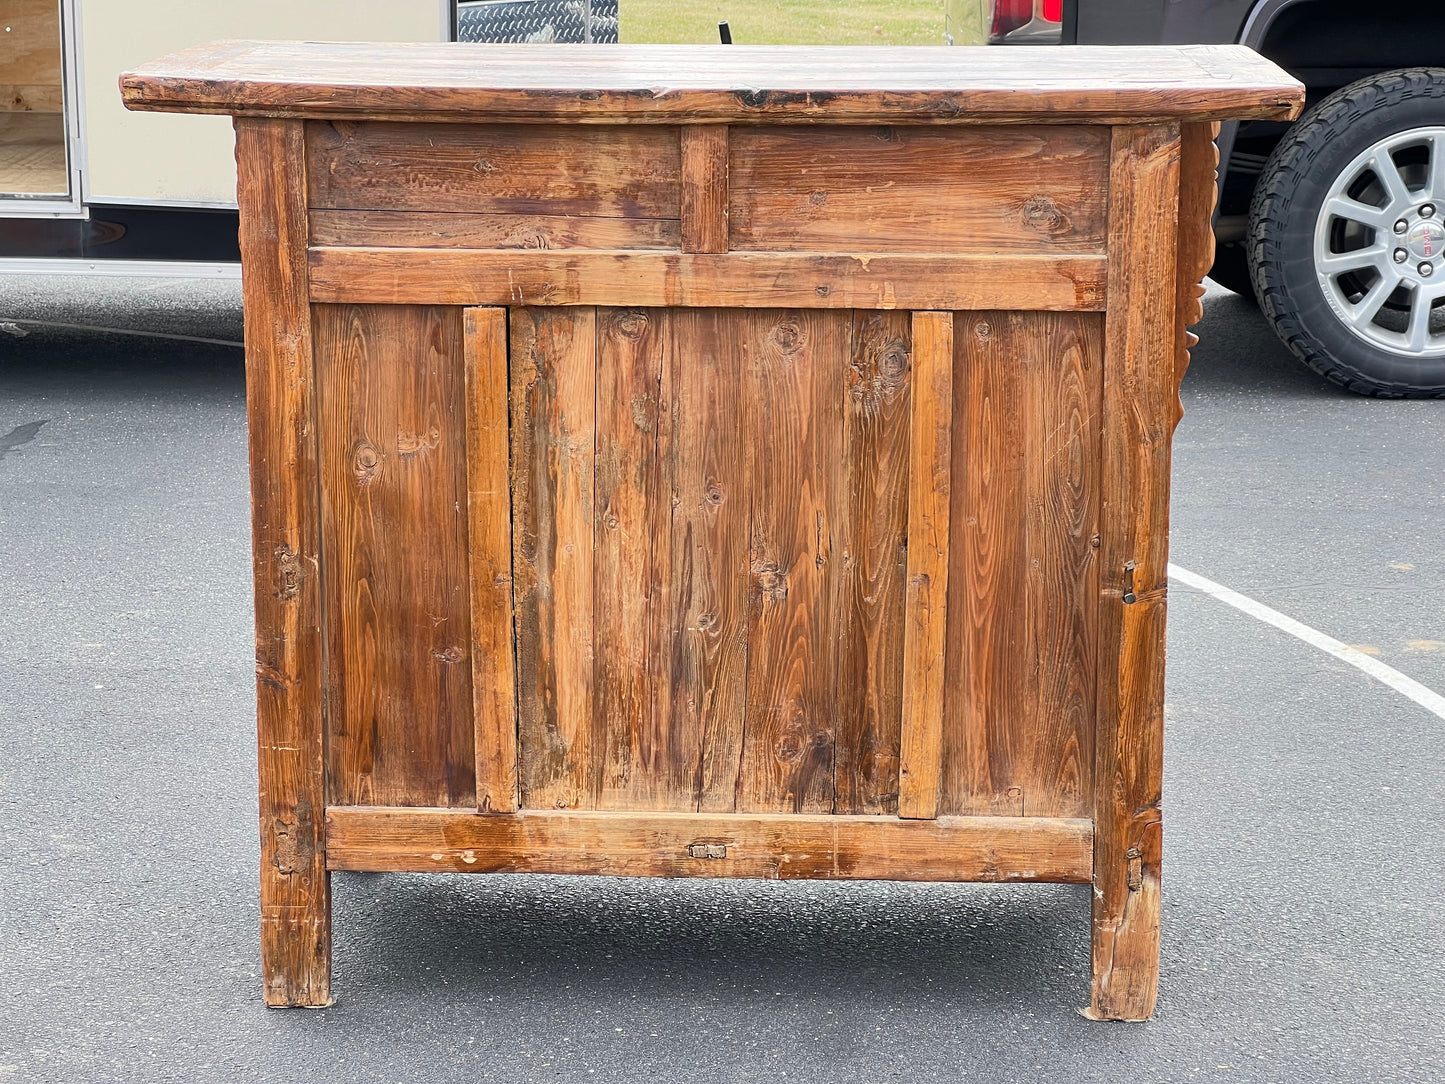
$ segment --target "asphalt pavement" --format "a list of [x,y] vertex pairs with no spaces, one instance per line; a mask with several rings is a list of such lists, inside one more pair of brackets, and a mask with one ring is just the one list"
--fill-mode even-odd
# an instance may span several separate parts
[[[265,1010],[259,995],[248,509],[242,355],[234,346],[43,326],[41,320],[237,341],[242,324],[235,282],[0,276],[0,1081],[589,1081],[1390,1082],[1445,1081],[1445,721],[1356,670],[1211,598],[1175,585],[1169,617],[1163,968],[1158,1013],[1145,1026],[1087,1022],[1088,887],[796,883],[336,874],[334,1008],[316,1012]],[[1215,289],[1207,299],[1175,447],[1173,560],[1376,656],[1431,688],[1445,693],[1445,403],[1372,401],[1343,393],[1298,366],[1246,302]]]

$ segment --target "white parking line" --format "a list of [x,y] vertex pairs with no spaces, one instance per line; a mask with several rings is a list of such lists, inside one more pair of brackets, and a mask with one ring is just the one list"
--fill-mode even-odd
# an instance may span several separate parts
[[1445,720],[1445,697],[1387,665],[1319,631],[1209,579],[1170,563],[1168,567],[1169,576],[1182,584],[1209,595],[1253,617],[1277,628],[1357,668],[1420,705],[1440,718]]

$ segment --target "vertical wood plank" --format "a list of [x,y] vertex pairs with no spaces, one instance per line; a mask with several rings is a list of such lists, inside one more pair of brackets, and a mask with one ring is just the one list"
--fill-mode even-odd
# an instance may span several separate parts
[[592,725],[593,658],[593,511],[595,420],[596,312],[589,308],[513,309],[511,315],[514,561],[521,806],[525,808],[594,808],[597,800]]
[[955,321],[954,340],[958,377],[953,443],[951,522],[961,541],[952,548],[950,580],[959,602],[947,615],[947,652],[952,664],[945,698],[944,781],[940,813],[975,815],[1022,815],[1023,792],[1015,782],[1029,759],[1026,743],[1038,711],[1037,658],[1028,603],[1037,594],[1028,549],[1029,495],[1027,453],[1039,419],[1030,402],[1038,350],[1027,327],[1009,313],[961,313]]
[[677,749],[695,748],[694,806],[700,811],[731,812],[736,807],[744,735],[748,616],[750,488],[745,466],[747,425],[744,333],[751,317],[735,310],[685,309],[668,311],[664,369],[664,446],[671,450],[663,459],[667,504],[670,553],[666,564],[657,562],[658,590],[654,600],[654,653],[660,671],[653,685],[653,712],[668,717]]
[[970,585],[948,615],[944,758],[940,813],[1080,817],[1092,814],[1093,739],[1098,500],[1098,424],[1103,324],[1095,314],[992,312],[963,315],[957,319],[958,409],[954,432],[952,583]]
[[334,804],[476,806],[468,537],[462,310],[450,307],[317,305],[313,310],[313,341],[321,400],[320,434],[327,659],[329,772]]
[[659,424],[664,328],[644,310],[599,310],[598,325],[595,484],[594,630],[602,649],[595,656],[593,706],[599,773],[598,807],[604,809],[691,809],[694,805],[696,749],[674,748],[670,714],[654,713],[651,686],[663,678],[661,663],[652,653],[653,596],[659,577],[656,565],[671,555],[657,533],[664,525],[658,512],[664,455]]
[[330,1004],[330,890],[322,837],[325,809],[319,518],[317,473],[315,380],[307,289],[304,135],[300,120],[236,119],[240,243],[244,264],[246,371],[253,523],[261,869],[260,877],[263,996],[269,1006]]
[[903,653],[903,714],[898,809],[900,817],[929,819],[937,816],[941,776],[944,715],[945,636],[949,589],[949,572],[954,356],[953,313],[919,312],[913,314],[913,390],[908,485],[906,613]]
[[517,809],[517,717],[513,644],[509,410],[506,309],[471,308],[464,311],[464,338],[467,426],[468,522],[471,598],[472,668],[475,735],[477,805],[480,812],[509,812]]
[[1110,169],[1110,259],[1103,382],[1102,469],[1103,534],[1098,609],[1099,636],[1093,921],[1093,994],[1089,1014],[1097,1018],[1140,1020],[1151,1015],[1157,993],[1162,832],[1161,795],[1170,438],[1176,407],[1176,238],[1178,219],[1180,141],[1176,124],[1115,128]]
[[683,252],[720,253],[728,251],[728,182],[729,128],[725,124],[683,125],[681,129],[681,223]]
[[834,539],[842,434],[843,374],[849,314],[818,310],[757,313],[749,333],[748,456],[746,471],[751,487],[751,515],[747,708],[737,810],[761,812],[832,812],[832,782],[837,690],[837,584]]
[[854,312],[845,384],[842,483],[840,638],[834,812],[842,814],[894,814],[898,810],[900,734],[903,705],[904,579],[907,557],[908,521],[911,323],[908,312]]
[[1029,400],[1037,414],[1038,443],[1030,449],[1028,465],[1029,520],[1027,549],[1031,572],[1030,587],[1037,592],[1028,605],[1037,653],[1037,714],[1027,724],[1026,754],[1011,785],[1019,788],[1025,816],[1087,817],[1092,813],[1096,653],[1099,423],[1102,376],[1103,320],[1097,313],[1031,314],[1030,329],[1040,355]]

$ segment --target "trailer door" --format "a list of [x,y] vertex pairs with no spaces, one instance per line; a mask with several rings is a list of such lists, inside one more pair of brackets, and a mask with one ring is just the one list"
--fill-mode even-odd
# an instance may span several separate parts
[[0,17],[0,216],[73,210],[76,185],[70,148],[71,96],[68,92],[66,34],[69,13],[60,0],[8,0]]

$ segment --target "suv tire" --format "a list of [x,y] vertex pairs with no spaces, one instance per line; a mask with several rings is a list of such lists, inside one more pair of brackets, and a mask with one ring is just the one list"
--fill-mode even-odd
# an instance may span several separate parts
[[1391,397],[1445,397],[1445,108],[1445,68],[1412,68],[1383,73],[1344,87],[1321,101],[1285,135],[1268,159],[1252,198],[1248,239],[1249,263],[1259,304],[1283,341],[1310,368],[1357,393]]

